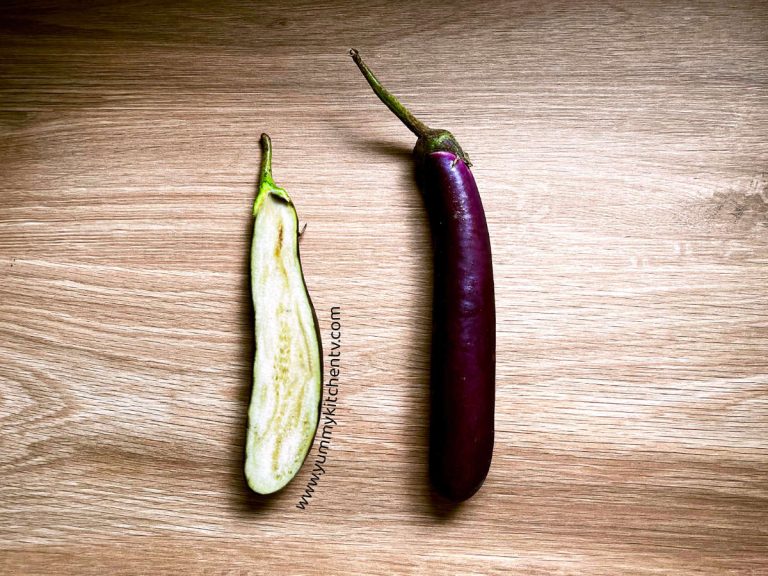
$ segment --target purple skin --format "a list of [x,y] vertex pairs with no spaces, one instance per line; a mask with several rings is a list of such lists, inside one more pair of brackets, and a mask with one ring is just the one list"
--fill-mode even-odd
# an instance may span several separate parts
[[437,492],[453,501],[463,501],[475,494],[485,480],[491,464],[494,439],[495,379],[495,312],[493,275],[490,241],[482,203],[467,157],[449,131],[431,129],[417,119],[390,93],[379,82],[354,49],[349,52],[377,95],[419,138],[414,151],[418,176],[431,222],[434,256],[433,334],[431,368],[430,478]]
[[451,500],[460,501],[471,497],[481,486],[489,470],[494,444],[495,366],[495,320],[494,287],[490,241],[482,204],[474,178],[467,164],[452,152],[438,151],[427,154],[419,166],[420,178],[430,216],[434,250],[433,338],[431,372],[430,476],[437,491]]

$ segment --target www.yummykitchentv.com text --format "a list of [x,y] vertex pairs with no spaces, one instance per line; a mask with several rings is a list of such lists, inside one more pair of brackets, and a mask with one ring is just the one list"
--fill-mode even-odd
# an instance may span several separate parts
[[313,496],[321,476],[325,474],[330,444],[334,428],[337,424],[337,418],[336,414],[341,366],[341,312],[340,307],[336,306],[330,309],[331,322],[330,331],[331,346],[327,355],[330,363],[329,377],[325,384],[319,424],[318,428],[319,436],[319,443],[310,478],[304,492],[296,506],[300,509],[305,510]]

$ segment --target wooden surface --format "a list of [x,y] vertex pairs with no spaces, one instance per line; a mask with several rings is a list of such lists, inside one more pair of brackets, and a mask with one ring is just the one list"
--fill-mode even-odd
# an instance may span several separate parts
[[[768,5],[763,2],[472,2],[417,7],[411,3],[91,2],[10,2],[0,8],[0,573],[11,574],[263,573],[268,574],[767,574],[768,555]],[[498,308],[498,388],[495,456],[487,483],[475,498],[453,511],[430,495],[425,468],[431,270],[426,216],[412,174],[412,136],[377,102],[346,53],[357,46],[380,77],[429,124],[452,129],[472,157],[493,241]],[[294,482],[273,499],[250,496],[240,474],[253,346],[246,262],[261,131],[274,138],[276,180],[290,191],[307,228],[301,246],[306,278],[318,312],[326,355],[331,349],[331,306],[340,307],[342,369],[335,420],[325,466],[305,511],[296,507],[310,479],[318,444]]]

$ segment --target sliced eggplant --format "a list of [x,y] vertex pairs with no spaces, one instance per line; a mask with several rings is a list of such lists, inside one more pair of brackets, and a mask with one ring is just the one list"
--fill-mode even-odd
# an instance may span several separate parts
[[298,242],[298,220],[295,208],[286,191],[275,184],[271,172],[271,140],[264,133],[261,138],[263,159],[258,191],[253,208],[254,224],[251,251],[251,284],[255,321],[255,351],[252,394],[249,407],[246,444],[245,475],[250,489],[261,494],[273,493],[284,487],[298,472],[310,449],[317,429],[322,393],[322,355],[317,320],[305,283],[300,260]]

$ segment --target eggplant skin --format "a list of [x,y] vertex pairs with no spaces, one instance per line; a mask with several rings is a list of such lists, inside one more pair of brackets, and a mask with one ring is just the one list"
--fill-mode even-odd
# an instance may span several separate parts
[[450,500],[461,501],[471,497],[483,484],[491,464],[494,441],[495,380],[495,350],[496,344],[494,288],[490,239],[481,199],[473,176],[465,161],[451,151],[436,151],[421,156],[418,166],[418,175],[431,222],[434,256],[433,332],[431,362],[430,477],[435,490]]

